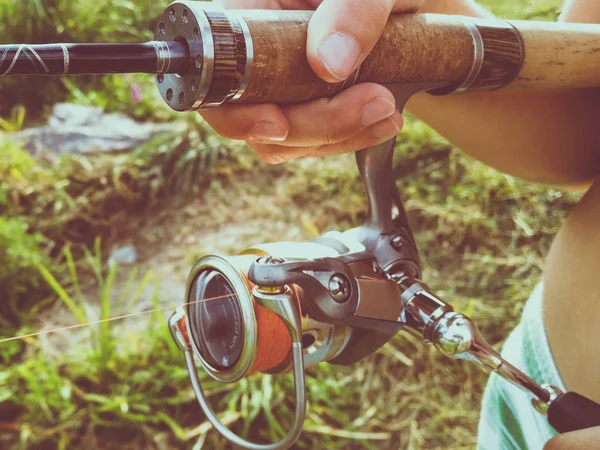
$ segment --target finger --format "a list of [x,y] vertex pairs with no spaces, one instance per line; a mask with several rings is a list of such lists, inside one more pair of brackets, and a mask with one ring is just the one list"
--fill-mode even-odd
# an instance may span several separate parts
[[279,9],[281,8],[271,6],[274,3],[278,3],[271,0],[213,0],[212,3],[224,9],[236,10],[241,9]]
[[286,138],[280,145],[293,147],[300,146],[312,146],[333,144],[344,141],[356,135],[366,128],[391,116],[396,110],[394,95],[383,86],[371,83],[364,83],[352,87],[329,99],[320,99],[297,105],[283,107],[282,110],[287,119],[289,126],[289,132]]
[[424,0],[324,0],[314,13],[308,25],[307,54],[309,63],[317,75],[326,81],[333,82],[339,82],[349,77],[370,52],[380,36],[392,11],[399,11],[403,12],[414,11],[422,4]]
[[213,3],[224,9],[235,9],[276,10],[284,9],[291,10],[295,10],[314,9],[320,1],[318,0],[213,0]]
[[273,104],[254,104],[250,105],[223,105],[218,108],[200,111],[200,114],[218,134],[230,139],[246,140],[251,139],[276,142],[284,140],[288,134],[289,128],[288,122],[280,107]]
[[258,155],[263,161],[269,164],[278,164],[305,156],[317,150],[319,146],[309,147],[286,147],[274,144],[263,144],[249,141],[248,144]]
[[372,126],[350,139],[336,144],[321,146],[310,152],[307,152],[301,156],[310,157],[319,157],[336,155],[350,152],[354,152],[359,150],[386,142],[399,134],[403,125],[403,119],[401,113],[397,112],[393,116]]
[[355,151],[382,143],[396,136],[401,130],[403,123],[402,115],[396,111],[392,116],[369,127],[350,139],[333,144],[310,147],[290,147],[279,145],[272,145],[250,142],[249,144],[265,162],[272,164],[278,164],[293,159],[306,156],[315,157],[330,156]]

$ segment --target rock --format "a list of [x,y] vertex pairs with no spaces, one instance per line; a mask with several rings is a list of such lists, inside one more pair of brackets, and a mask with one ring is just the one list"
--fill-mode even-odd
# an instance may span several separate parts
[[3,136],[9,140],[21,142],[30,153],[35,156],[43,152],[49,152],[57,155],[78,153],[121,152],[133,150],[159,134],[176,131],[182,127],[178,124],[172,124],[140,123],[123,114],[108,114],[103,112],[102,108],[65,103],[58,103],[54,107],[47,126],[32,128],[13,133],[7,133]]
[[109,259],[117,262],[120,264],[134,264],[137,260],[137,253],[135,247],[132,245],[127,245],[122,247],[114,249],[112,251]]

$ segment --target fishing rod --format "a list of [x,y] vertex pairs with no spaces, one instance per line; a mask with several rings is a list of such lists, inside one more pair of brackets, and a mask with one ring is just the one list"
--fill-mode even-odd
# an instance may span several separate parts
[[[306,412],[305,368],[324,362],[342,365],[354,364],[389,342],[399,331],[408,331],[452,357],[476,362],[530,394],[535,408],[561,433],[600,425],[600,405],[576,393],[539,383],[505,360],[485,340],[471,319],[455,311],[422,281],[419,253],[391,170],[395,139],[355,153],[368,198],[369,218],[363,227],[341,233],[328,233],[308,243],[273,243],[254,246],[233,257],[206,255],[195,264],[188,278],[185,302],[168,321],[174,339],[184,352],[193,390],[208,419],[219,432],[236,445],[253,450],[275,450],[291,447],[301,433]],[[345,82],[328,83],[315,76],[306,59],[307,26],[312,13],[304,11],[223,11],[201,1],[174,1],[160,17],[153,42],[134,44],[57,44],[0,46],[0,76],[33,74],[51,76],[103,73],[154,73],[161,96],[170,107],[180,112],[215,107],[228,103],[296,103],[331,96],[356,83],[373,82],[386,85],[394,94],[399,111],[416,92],[445,95],[484,90],[517,89],[580,88],[600,86],[600,26],[592,25],[486,20],[457,16],[426,15],[392,15],[377,45],[357,70]],[[197,371],[196,361],[212,378],[229,384],[255,372],[275,374],[293,371],[295,384],[295,418],[285,438],[273,444],[256,444],[239,437],[222,424],[205,397]],[[396,206],[398,215],[392,218],[392,206]]]

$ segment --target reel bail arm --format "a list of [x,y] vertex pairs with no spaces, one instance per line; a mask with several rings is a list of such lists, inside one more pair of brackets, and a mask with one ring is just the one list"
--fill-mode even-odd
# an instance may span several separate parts
[[174,339],[179,347],[184,351],[185,359],[193,390],[200,405],[208,419],[217,431],[227,439],[236,445],[249,450],[279,450],[289,448],[298,438],[302,431],[306,413],[306,389],[304,371],[304,358],[302,342],[302,333],[301,318],[290,289],[286,287],[281,289],[265,290],[257,286],[253,291],[253,295],[259,304],[279,315],[283,320],[292,340],[292,354],[295,394],[295,412],[293,422],[286,436],[278,442],[270,444],[257,444],[241,438],[224,425],[216,415],[204,393],[197,371],[193,350],[187,331],[189,329],[187,316],[181,307],[170,317],[169,326]]

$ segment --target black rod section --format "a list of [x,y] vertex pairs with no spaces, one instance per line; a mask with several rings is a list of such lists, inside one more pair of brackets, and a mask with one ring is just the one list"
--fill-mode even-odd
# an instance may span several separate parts
[[30,45],[26,44],[14,45],[0,45],[0,76],[17,75],[44,75],[48,76],[82,74],[137,73],[186,73],[189,62],[189,52],[186,44],[178,42],[153,41],[145,43],[107,43],[59,44]]

